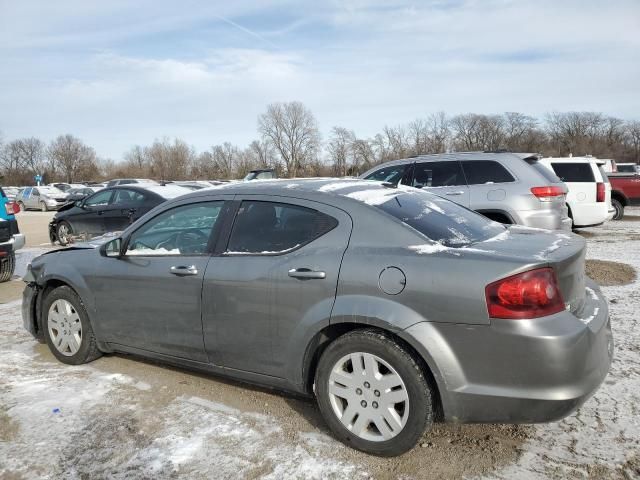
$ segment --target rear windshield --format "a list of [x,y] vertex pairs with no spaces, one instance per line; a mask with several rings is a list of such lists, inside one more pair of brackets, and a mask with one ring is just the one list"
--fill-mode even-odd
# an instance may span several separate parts
[[621,173],[636,173],[636,166],[632,164],[633,165],[627,165],[617,164],[617,171]]
[[532,162],[534,163],[529,163],[537,172],[544,176],[546,180],[552,183],[560,183],[561,179],[551,170],[540,163],[536,161]]
[[590,163],[551,163],[552,167],[557,176],[564,182],[595,182],[595,178]]
[[418,231],[430,239],[448,247],[461,247],[482,241],[504,232],[505,227],[459,205],[435,195],[417,190],[414,192],[398,191],[396,195],[389,195],[387,200],[383,202],[371,202],[377,207]]

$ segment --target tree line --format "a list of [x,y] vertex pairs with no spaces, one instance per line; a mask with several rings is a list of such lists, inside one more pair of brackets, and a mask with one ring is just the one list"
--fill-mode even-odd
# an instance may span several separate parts
[[4,141],[0,136],[0,173],[4,185],[32,185],[34,175],[43,173],[46,182],[61,181],[74,182],[124,177],[153,178],[159,180],[208,179],[228,179],[241,178],[254,168],[275,168],[281,176],[336,176],[356,175],[379,163],[415,155],[456,151],[507,151],[540,153],[546,156],[591,155],[601,158],[612,158],[619,162],[640,162],[640,121],[626,121],[597,112],[553,112],[541,119],[515,112],[491,115],[472,113],[450,116],[440,111],[401,125],[386,126],[373,137],[364,138],[344,126],[334,126],[324,142],[314,114],[300,102],[271,103],[257,119],[257,138],[243,148],[226,141],[199,153],[183,139],[167,137],[155,140],[150,146],[135,145],[123,155],[123,161],[99,158],[94,149],[75,136],[68,134],[59,136],[48,144],[34,137]]

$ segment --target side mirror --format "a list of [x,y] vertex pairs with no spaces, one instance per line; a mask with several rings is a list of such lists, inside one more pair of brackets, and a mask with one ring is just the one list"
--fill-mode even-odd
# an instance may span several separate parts
[[107,257],[118,258],[122,257],[122,242],[121,238],[116,238],[104,244],[100,248],[100,255]]

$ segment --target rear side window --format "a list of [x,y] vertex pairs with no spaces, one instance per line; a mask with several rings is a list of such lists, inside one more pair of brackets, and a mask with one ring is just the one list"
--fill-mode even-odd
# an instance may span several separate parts
[[99,192],[90,197],[85,201],[85,205],[94,207],[95,206],[104,206],[108,204],[112,194],[112,190],[105,190],[100,192]]
[[595,178],[590,163],[551,163],[552,167],[557,176],[564,182],[594,182]]
[[463,161],[462,163],[468,184],[471,185],[498,183],[506,183],[515,181],[514,177],[498,162],[487,160],[470,160],[468,161]]
[[405,169],[407,165],[396,165],[382,168],[365,177],[366,180],[373,180],[387,182],[398,183],[402,177]]
[[337,226],[338,222],[335,218],[313,209],[290,204],[256,201],[243,201],[237,214],[226,253],[273,254],[284,253],[306,244],[325,234]]
[[376,202],[374,205],[389,214],[418,231],[433,241],[448,247],[461,247],[482,241],[504,232],[505,227],[459,205],[432,194],[417,190],[414,192],[400,192],[396,195],[392,195],[383,203]]
[[428,162],[416,163],[413,184],[414,187],[437,187],[462,185],[466,184],[462,170],[458,161],[445,161],[441,162]]
[[128,205],[139,204],[144,202],[145,198],[144,194],[136,191],[125,189],[119,189],[115,191],[114,197],[111,204],[116,205],[126,204]]

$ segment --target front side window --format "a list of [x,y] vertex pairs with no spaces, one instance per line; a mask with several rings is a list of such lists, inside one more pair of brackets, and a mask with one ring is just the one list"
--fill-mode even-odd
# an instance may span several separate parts
[[284,253],[295,249],[312,241],[330,231],[338,224],[337,220],[330,216],[313,209],[290,204],[256,201],[243,201],[236,217],[226,253],[271,254]]
[[108,205],[110,199],[112,194],[111,189],[106,191],[102,191],[90,197],[85,201],[85,205],[91,207],[104,206]]
[[466,178],[469,185],[493,184],[500,183],[506,183],[516,181],[509,171],[499,163],[495,161],[485,160],[470,160],[462,162],[463,167]]
[[413,186],[418,188],[429,187],[458,186],[466,184],[462,170],[458,161],[443,161],[441,162],[428,162],[416,163],[415,168],[415,172],[413,182]]
[[207,247],[212,233],[215,227],[224,203],[223,201],[214,201],[185,205],[168,210],[155,217],[131,235],[127,248],[126,255],[131,256],[186,255],[202,255],[207,253]]
[[595,182],[595,178],[590,163],[577,163],[551,163],[552,167],[557,176],[564,182],[574,182],[578,183],[587,182]]
[[399,183],[403,176],[406,166],[407,165],[401,164],[382,168],[372,173],[364,178],[367,180],[373,180],[378,181],[395,183]]
[[505,227],[459,205],[435,195],[419,190],[409,192],[392,192],[384,202],[373,205],[413,228],[428,238],[447,247],[461,247],[485,240],[505,231]]

